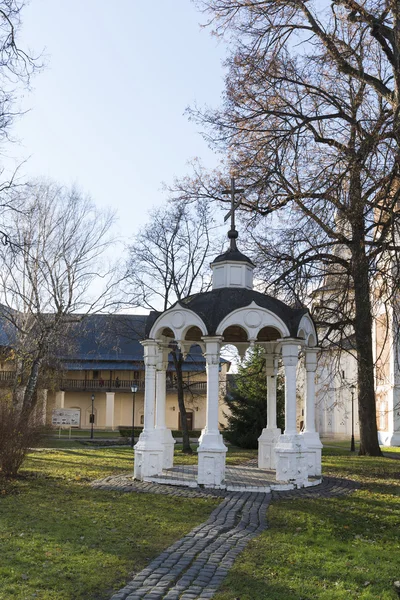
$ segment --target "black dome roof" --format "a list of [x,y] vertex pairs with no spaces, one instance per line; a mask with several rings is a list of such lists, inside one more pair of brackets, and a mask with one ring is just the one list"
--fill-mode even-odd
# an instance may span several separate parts
[[[179,306],[193,311],[201,318],[207,327],[208,335],[215,335],[217,329],[222,320],[229,314],[235,310],[240,308],[244,308],[255,302],[259,307],[267,309],[278,316],[287,326],[292,337],[296,337],[300,321],[304,314],[309,313],[306,308],[295,309],[272,297],[253,290],[242,288],[233,288],[225,287],[189,296],[175,303],[170,310]],[[157,317],[154,315],[153,323]]]

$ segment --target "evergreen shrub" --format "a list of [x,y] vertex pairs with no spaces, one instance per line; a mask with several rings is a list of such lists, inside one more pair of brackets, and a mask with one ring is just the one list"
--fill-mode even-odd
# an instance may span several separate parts
[[[223,436],[229,442],[239,447],[252,449],[258,447],[258,439],[263,429],[267,424],[267,384],[266,377],[265,356],[263,348],[258,345],[250,350],[240,366],[234,378],[234,384],[224,399],[231,412],[226,414],[228,424],[223,430]],[[279,428],[284,428],[284,399],[282,378],[278,374],[277,389],[277,424]]]

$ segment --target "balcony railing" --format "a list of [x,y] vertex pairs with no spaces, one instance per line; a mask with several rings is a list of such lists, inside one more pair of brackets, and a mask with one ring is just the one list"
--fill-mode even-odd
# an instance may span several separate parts
[[[71,379],[63,379],[60,384],[60,388],[63,390],[72,391],[114,391],[131,392],[131,386],[136,383],[139,392],[144,390],[145,385],[145,381],[123,380],[118,380],[114,379],[110,380],[93,380]],[[192,393],[206,392],[207,385],[206,381],[198,381],[192,382],[184,381],[184,388],[185,392],[194,392]],[[177,387],[175,382],[167,382],[166,387],[167,391],[177,391]]]
[[138,391],[144,390],[144,381],[124,380],[118,380],[114,379],[110,380],[100,380],[96,379],[92,380],[74,379],[63,379],[60,384],[61,389],[67,390],[88,391],[96,390],[97,391],[102,390],[106,391],[110,390],[114,391],[118,390],[125,391],[131,391],[131,386],[135,383],[138,387]]
[[[60,383],[60,389],[71,391],[114,391],[131,392],[131,386],[135,383],[138,387],[139,392],[143,391],[145,386],[144,380],[127,380],[123,379],[119,380],[115,379],[109,380],[93,379],[95,380],[73,379],[62,379]],[[207,385],[206,381],[192,381],[184,380],[184,392],[206,393]],[[6,385],[14,381],[15,372],[11,371],[0,371],[0,385]],[[167,381],[166,387],[168,392],[177,392],[177,387],[176,382]]]

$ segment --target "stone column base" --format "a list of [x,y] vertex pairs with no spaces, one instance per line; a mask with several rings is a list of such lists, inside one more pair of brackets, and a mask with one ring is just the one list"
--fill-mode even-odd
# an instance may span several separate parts
[[140,434],[139,439],[134,448],[135,461],[134,462],[134,479],[142,480],[146,477],[148,477],[161,474],[163,469],[163,456],[164,448],[161,442],[159,433],[155,433],[157,430],[151,430],[149,431],[144,431]]
[[396,432],[378,431],[378,440],[380,445],[383,446],[400,446],[400,432]]
[[163,448],[163,469],[168,469],[173,467],[174,451],[174,446],[176,441],[173,437],[170,429],[166,428],[156,428],[155,431],[159,437],[159,440]]
[[276,477],[277,481],[287,483],[293,483],[299,487],[303,487],[308,482],[307,455],[308,450],[303,438],[300,434],[284,434],[280,436],[277,446],[275,447],[276,461]]
[[203,485],[206,487],[221,487],[225,479],[225,460],[227,449],[223,442],[222,436],[219,432],[213,433],[209,433],[203,430],[201,437],[201,442],[198,448],[198,477],[197,481],[199,485]]
[[309,476],[321,476],[322,471],[321,462],[321,451],[323,446],[320,440],[318,432],[303,432],[301,435],[304,439],[308,451],[307,454],[307,467]]
[[264,428],[258,440],[258,468],[263,469],[276,469],[275,447],[281,435],[281,430],[278,428],[274,429],[270,429]]

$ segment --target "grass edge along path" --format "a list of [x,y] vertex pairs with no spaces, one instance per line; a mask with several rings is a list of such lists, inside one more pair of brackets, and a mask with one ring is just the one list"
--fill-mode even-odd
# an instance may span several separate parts
[[132,471],[132,454],[127,448],[88,450],[54,450],[30,453],[21,472],[21,477],[14,481],[5,481],[0,478],[0,600],[26,600],[32,598],[39,600],[107,600],[149,562],[172,543],[206,520],[219,500],[171,498],[154,494],[125,494],[95,490],[88,486],[90,481],[112,474]]
[[394,600],[398,597],[393,587],[393,581],[400,579],[400,540],[398,530],[400,519],[400,460],[385,458],[359,457],[342,448],[324,449],[323,474],[351,479],[358,482],[361,487],[350,495],[323,499],[296,499],[272,501],[267,513],[268,529],[253,540],[237,560],[213,600],[349,600],[355,598],[365,600]]

